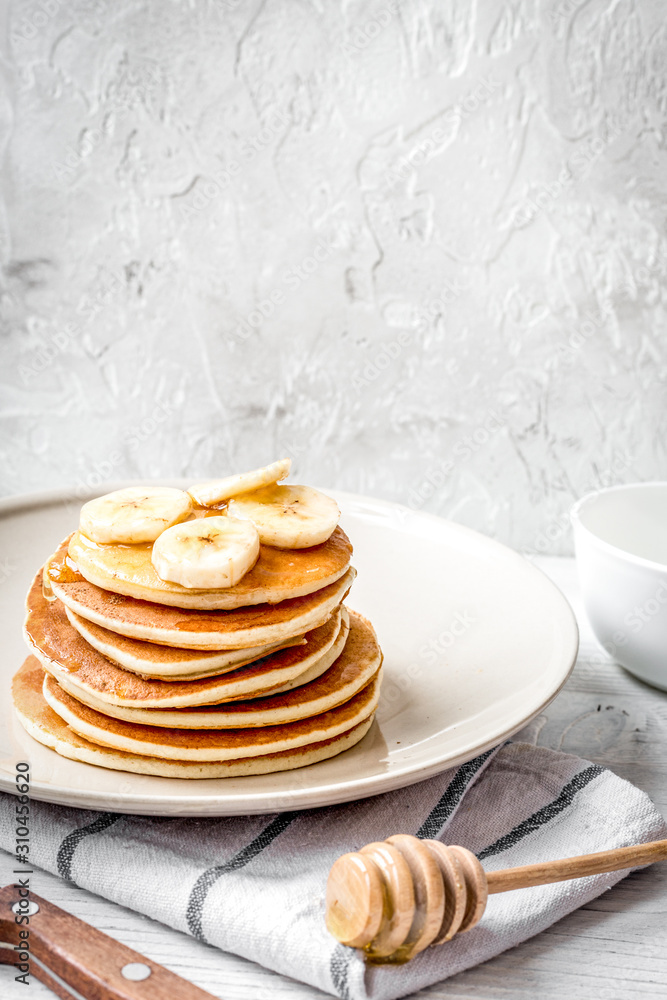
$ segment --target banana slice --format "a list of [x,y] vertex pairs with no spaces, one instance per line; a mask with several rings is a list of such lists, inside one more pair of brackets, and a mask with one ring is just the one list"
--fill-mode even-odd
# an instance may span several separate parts
[[154,543],[152,551],[152,563],[161,580],[173,582],[192,589],[220,589],[233,586],[254,566],[259,554],[259,536],[256,527],[251,522],[225,516],[216,516],[197,519],[178,524],[164,531]]
[[154,541],[164,530],[188,517],[192,509],[192,501],[188,493],[177,489],[165,487],[129,487],[105,495],[88,502],[81,509],[79,527],[81,533],[93,541],[100,543],[130,544]]
[[340,517],[339,508],[333,499],[309,487],[301,485],[272,485],[241,496],[231,498],[227,508],[230,517],[250,520],[257,528],[261,543],[283,549],[296,548],[307,548],[326,541],[335,529]]
[[234,496],[248,492],[279,481],[287,477],[291,466],[291,459],[286,458],[252,471],[194,485],[187,490],[191,496],[199,505],[207,507],[215,506]]

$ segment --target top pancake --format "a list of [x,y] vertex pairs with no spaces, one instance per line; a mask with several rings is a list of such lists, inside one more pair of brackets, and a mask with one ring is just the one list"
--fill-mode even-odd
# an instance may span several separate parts
[[[339,579],[348,569],[353,549],[345,533],[338,526],[326,542],[304,549],[280,549],[261,544],[259,557],[255,565],[235,586],[217,590],[193,590],[159,578],[151,562],[152,545],[128,545],[96,544],[77,531],[63,544],[49,562],[49,572],[56,582],[67,582],[73,570],[98,587],[133,598],[181,608],[204,610],[228,610],[257,604],[274,603],[309,594]],[[67,551],[74,566],[64,564]]]

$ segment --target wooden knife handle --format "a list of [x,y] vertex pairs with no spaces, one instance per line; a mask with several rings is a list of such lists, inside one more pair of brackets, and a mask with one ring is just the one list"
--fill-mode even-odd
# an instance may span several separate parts
[[[17,887],[7,886],[0,890],[0,939],[4,944],[29,946],[30,972],[60,996],[70,1000],[69,987],[88,1000],[215,1000],[212,996],[163,967],[106,935],[88,924],[31,892],[25,898],[40,909],[29,917],[29,922],[17,923],[17,914],[12,908],[20,901]],[[0,961],[15,963],[20,959],[11,956],[11,949],[0,947]],[[140,982],[127,977],[133,973],[146,974],[147,969],[150,973]],[[20,938],[20,930],[29,932],[29,938]],[[137,971],[127,966],[144,966]]]

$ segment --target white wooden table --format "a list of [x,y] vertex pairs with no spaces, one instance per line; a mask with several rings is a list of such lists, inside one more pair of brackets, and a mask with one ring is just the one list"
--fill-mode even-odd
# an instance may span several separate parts
[[[421,992],[418,996],[435,1000],[551,1000],[631,1000],[638,997],[667,997],[667,862],[629,876],[608,892],[524,944],[488,962]],[[577,666],[566,687],[538,721],[540,745],[561,749],[603,764],[649,793],[663,814],[667,814],[667,695],[646,686],[609,661],[596,644],[581,610],[573,560],[544,558],[534,560],[556,581],[573,605],[581,628],[581,648]],[[224,1000],[303,1000],[327,995],[222,952],[44,872],[36,871],[31,880],[36,892]],[[25,987],[13,981],[14,971],[0,965],[0,996],[8,1000],[26,1000]],[[0,851],[0,886],[13,880],[11,858]],[[33,978],[29,994],[31,1000],[47,1000],[54,995]]]

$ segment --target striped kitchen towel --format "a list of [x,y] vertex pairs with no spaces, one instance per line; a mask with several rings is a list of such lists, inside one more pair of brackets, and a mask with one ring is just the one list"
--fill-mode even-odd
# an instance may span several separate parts
[[[340,806],[292,813],[219,819],[161,818],[90,812],[36,802],[31,805],[31,863],[220,948],[349,1000],[391,1000],[411,993],[486,960],[528,938],[604,891],[628,873],[620,872],[491,896],[485,916],[476,928],[445,945],[428,949],[404,966],[366,966],[362,954],[339,944],[325,931],[324,894],[329,867],[339,855],[395,833],[409,833],[469,847],[492,870],[634,844],[667,836],[667,825],[644,793],[599,765],[525,743],[508,743],[461,766],[412,786]],[[0,796],[0,846],[11,852],[13,844],[13,802],[10,795]]]

